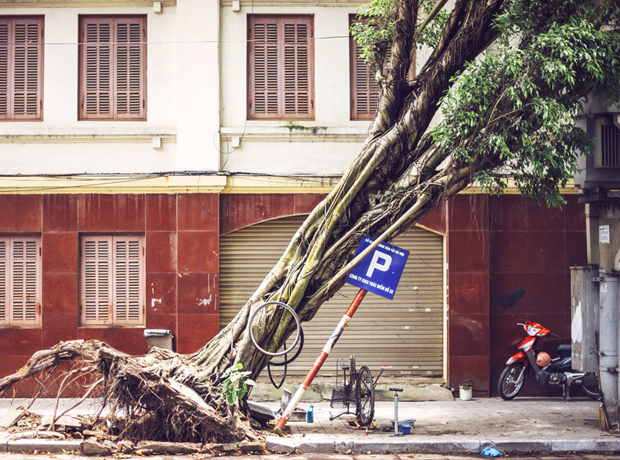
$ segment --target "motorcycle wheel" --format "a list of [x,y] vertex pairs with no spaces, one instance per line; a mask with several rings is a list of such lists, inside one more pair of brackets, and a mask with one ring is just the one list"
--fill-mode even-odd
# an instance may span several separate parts
[[583,394],[588,397],[592,399],[597,400],[599,399],[599,393],[598,382],[594,383],[596,384],[580,385],[580,388]]
[[523,372],[524,364],[520,362],[516,362],[505,368],[500,377],[498,384],[498,394],[505,400],[510,400],[517,396],[523,387],[525,379],[525,372]]

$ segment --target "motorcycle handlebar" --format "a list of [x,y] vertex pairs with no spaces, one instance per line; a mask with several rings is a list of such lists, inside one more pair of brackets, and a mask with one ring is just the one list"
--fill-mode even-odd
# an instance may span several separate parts
[[550,333],[550,336],[557,338],[560,338],[560,336],[553,333]]

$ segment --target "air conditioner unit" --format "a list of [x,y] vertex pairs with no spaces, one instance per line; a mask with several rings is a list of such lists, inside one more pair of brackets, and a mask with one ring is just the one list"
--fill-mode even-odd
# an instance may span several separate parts
[[617,170],[620,166],[620,114],[614,114],[610,116],[600,116],[595,119],[599,122],[595,124],[595,137],[597,140],[594,153],[594,168],[601,169],[613,168]]
[[[581,156],[578,160],[578,165],[582,171],[574,176],[575,186],[585,191],[590,190],[615,190],[620,189],[620,107],[617,103],[612,106],[606,106],[599,100],[594,100],[585,105],[587,116],[578,120],[576,124],[586,131],[590,137],[596,139],[593,155]],[[600,195],[599,193],[591,194],[585,193],[579,201],[586,202]]]

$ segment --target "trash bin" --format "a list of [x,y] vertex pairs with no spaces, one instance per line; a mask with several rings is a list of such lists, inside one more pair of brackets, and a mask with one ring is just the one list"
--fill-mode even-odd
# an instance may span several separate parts
[[147,340],[147,352],[151,350],[154,347],[156,347],[164,349],[173,350],[172,342],[173,336],[170,330],[160,329],[144,329],[144,335]]

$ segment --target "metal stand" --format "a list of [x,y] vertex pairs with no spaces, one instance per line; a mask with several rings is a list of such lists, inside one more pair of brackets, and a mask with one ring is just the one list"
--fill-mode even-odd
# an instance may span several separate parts
[[398,413],[398,393],[403,391],[403,389],[401,388],[389,388],[389,391],[393,391],[394,393],[394,436],[398,436],[401,434],[399,430]]

